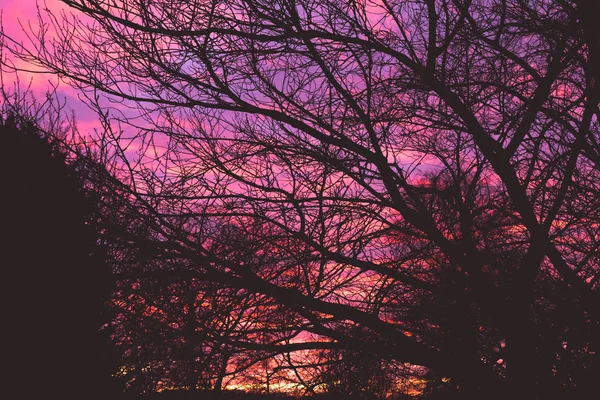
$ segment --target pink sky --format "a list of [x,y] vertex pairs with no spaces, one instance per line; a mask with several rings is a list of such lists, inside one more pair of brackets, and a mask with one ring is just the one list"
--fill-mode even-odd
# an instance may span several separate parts
[[[2,26],[5,34],[18,41],[26,42],[26,37],[22,28],[36,30],[38,26],[38,8],[43,11],[46,7],[53,12],[58,13],[62,11],[71,12],[60,0],[0,0],[0,10],[2,17]],[[60,81],[57,76],[50,74],[37,74],[20,70],[18,77],[20,88],[24,89],[29,85],[34,96],[39,99],[43,99],[47,91],[54,85],[58,85],[57,93],[61,102],[66,100],[68,107],[75,111],[75,116],[79,127],[82,132],[88,131],[98,126],[98,120],[96,114],[90,110],[79,100],[77,91]],[[6,89],[12,91],[17,80],[17,76],[4,70],[4,84]],[[33,70],[38,69],[19,60],[3,55],[19,68]]]

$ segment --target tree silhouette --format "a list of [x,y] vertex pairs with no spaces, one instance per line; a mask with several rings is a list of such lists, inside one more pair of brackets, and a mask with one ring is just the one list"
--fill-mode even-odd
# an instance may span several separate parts
[[[97,0],[66,0],[67,4],[88,18],[40,18],[47,28],[30,33],[31,43],[22,44],[4,36],[15,55],[64,77],[83,92],[106,120],[129,127],[133,140],[116,133],[101,138],[121,157],[129,195],[142,205],[145,225],[154,239],[146,243],[165,259],[186,260],[195,279],[259,294],[278,306],[287,321],[330,342],[289,343],[283,321],[269,343],[256,340],[256,345],[278,349],[343,347],[350,351],[363,348],[431,371],[427,394],[438,389],[461,398],[583,398],[600,374],[600,234],[600,162],[598,64],[597,8],[583,1],[433,0],[338,1],[334,0],[144,1],[115,3]],[[223,252],[205,228],[208,224],[235,227],[244,244]],[[139,111],[137,115],[104,107],[96,91]],[[139,151],[126,153],[131,142]],[[355,332],[368,332],[369,342]]]
[[111,291],[110,275],[102,259],[95,254],[97,235],[92,226],[96,206],[85,193],[82,179],[76,165],[67,163],[66,154],[60,147],[57,140],[41,133],[34,123],[24,116],[5,112],[0,122],[2,188],[2,254],[4,269],[3,300],[7,314],[4,329],[5,344],[3,358],[8,375],[7,383],[18,398],[31,399],[49,396],[67,399],[104,399],[118,395],[116,384],[111,377],[115,367],[107,339],[99,332],[102,325],[109,321],[103,302]]

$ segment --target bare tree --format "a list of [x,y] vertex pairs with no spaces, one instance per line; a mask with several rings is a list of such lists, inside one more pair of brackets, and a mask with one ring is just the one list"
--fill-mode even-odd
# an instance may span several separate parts
[[[137,1],[65,0],[77,13],[72,16],[42,15],[42,28],[29,32],[30,43],[20,44],[5,37],[15,54],[60,75],[82,90],[108,120],[128,126],[134,136],[110,135],[115,154],[122,154],[130,194],[144,206],[145,222],[156,238],[147,244],[168,257],[189,260],[195,278],[263,295],[286,311],[284,315],[306,331],[327,337],[337,346],[354,349],[366,346],[354,327],[369,332],[368,348],[399,361],[426,367],[464,398],[564,398],[592,388],[599,373],[600,139],[598,129],[598,39],[589,16],[598,10],[584,1],[450,0],[313,1],[309,0]],[[220,252],[201,221],[236,227],[243,235],[247,255]],[[139,149],[136,157],[126,156],[125,146],[132,143]],[[103,108],[97,90],[117,103]]]

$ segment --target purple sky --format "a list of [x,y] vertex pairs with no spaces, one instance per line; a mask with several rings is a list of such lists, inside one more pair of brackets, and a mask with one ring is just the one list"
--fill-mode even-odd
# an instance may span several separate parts
[[[0,11],[2,15],[2,24],[4,32],[13,39],[26,43],[27,39],[23,30],[38,29],[38,7],[43,11],[46,7],[54,13],[69,12],[72,11],[59,0],[0,0]],[[32,93],[39,99],[43,99],[46,93],[53,85],[57,85],[58,89],[57,93],[61,102],[66,100],[68,107],[75,111],[75,115],[80,131],[85,132],[98,126],[97,115],[78,99],[78,93],[64,82],[60,82],[57,76],[50,74],[37,74],[21,70],[18,74],[18,80],[22,90],[29,86]],[[11,92],[17,79],[17,74],[9,73],[5,69],[4,74],[4,87]],[[17,68],[28,70],[35,70],[36,68],[22,61],[9,57],[9,61],[13,63]],[[4,58],[8,57],[5,53]]]

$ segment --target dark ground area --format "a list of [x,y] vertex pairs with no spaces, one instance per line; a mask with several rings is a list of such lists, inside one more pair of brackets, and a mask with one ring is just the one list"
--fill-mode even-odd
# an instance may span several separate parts
[[[152,393],[140,396],[136,396],[124,397],[124,400],[191,400],[193,399],[222,400],[287,400],[296,399],[296,397],[279,394],[272,394],[248,393],[240,391],[224,391],[220,393],[210,392],[197,392],[192,394],[179,391],[164,391],[166,392]],[[325,399],[325,397],[318,396],[317,399]]]
[[[153,393],[140,396],[123,397],[123,400],[213,400],[295,400],[301,398],[278,393],[274,394],[250,393],[239,391],[224,391],[220,393],[210,392],[197,392],[192,394],[179,391],[174,391],[170,392],[167,391],[159,393]],[[335,400],[340,399],[340,395],[330,394],[315,394],[308,398],[315,400]],[[372,397],[359,397],[343,396],[343,400],[367,400]],[[396,397],[395,400],[410,399],[415,399],[412,397]]]
[[[192,394],[179,391],[164,391],[166,392],[155,393],[151,393],[140,396],[124,396],[122,400],[191,400],[193,399],[212,400],[288,400],[297,399],[297,397],[290,396],[282,394],[274,394],[248,393],[240,391],[224,391],[220,393],[210,392],[197,392]],[[329,397],[319,395],[311,397],[311,398],[320,400],[329,399]]]

